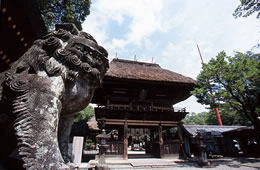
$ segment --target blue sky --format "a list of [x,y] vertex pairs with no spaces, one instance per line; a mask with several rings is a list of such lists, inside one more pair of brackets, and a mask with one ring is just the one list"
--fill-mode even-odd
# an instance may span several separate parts
[[[199,44],[204,61],[207,62],[218,54],[222,50],[226,51],[228,55],[233,55],[235,51],[245,52],[249,50],[255,45],[260,42],[260,19],[256,19],[256,14],[246,18],[242,18],[236,19],[231,15],[239,3],[239,0],[195,0],[197,1],[179,0],[92,0],[91,12],[83,24],[83,31],[90,33],[98,42],[108,50],[110,60],[116,57],[124,59],[134,60],[135,56],[138,61],[150,62],[154,62],[158,64],[163,68],[194,78],[195,80],[201,69],[201,65],[199,55],[195,43]],[[174,106],[177,107],[186,107],[188,112],[201,112],[206,110],[204,106],[196,102],[196,97],[190,97],[189,99]]]

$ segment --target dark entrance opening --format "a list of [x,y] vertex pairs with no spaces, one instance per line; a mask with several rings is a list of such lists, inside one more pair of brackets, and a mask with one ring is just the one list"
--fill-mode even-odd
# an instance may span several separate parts
[[152,157],[152,155],[148,153],[147,152],[147,146],[150,141],[150,132],[149,128],[143,128],[145,127],[139,128],[131,127],[129,128],[128,129],[128,158],[143,158]]

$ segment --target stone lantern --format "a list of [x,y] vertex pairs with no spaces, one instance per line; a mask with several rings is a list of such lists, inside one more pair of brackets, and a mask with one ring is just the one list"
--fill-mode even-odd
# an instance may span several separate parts
[[196,150],[195,155],[197,158],[198,164],[201,166],[208,166],[210,164],[207,158],[206,145],[205,146],[204,141],[203,139],[206,134],[207,133],[199,131],[197,134],[197,136],[195,138],[195,144],[196,142],[195,148]]
[[109,169],[104,165],[106,164],[105,159],[105,153],[108,148],[108,145],[106,144],[106,140],[110,138],[109,135],[107,135],[104,129],[103,129],[101,134],[97,135],[96,138],[99,145],[99,158],[97,168],[99,170],[103,169],[101,170]]

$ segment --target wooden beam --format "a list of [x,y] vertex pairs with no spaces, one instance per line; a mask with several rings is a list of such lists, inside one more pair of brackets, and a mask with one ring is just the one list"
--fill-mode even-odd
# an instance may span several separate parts
[[167,126],[171,127],[174,126],[178,126],[174,123],[172,124],[157,123],[128,123],[128,125],[137,126],[159,126],[159,124],[161,124],[163,126]]
[[[143,126],[160,126],[158,125],[167,126],[177,126],[179,122],[173,121],[158,121],[142,120],[131,120],[115,119],[105,119],[105,124],[110,125],[124,125],[124,122],[127,121],[128,125]],[[98,121],[101,120],[103,119],[98,119]]]
[[107,120],[106,125],[124,125],[124,122],[112,122],[108,121]]

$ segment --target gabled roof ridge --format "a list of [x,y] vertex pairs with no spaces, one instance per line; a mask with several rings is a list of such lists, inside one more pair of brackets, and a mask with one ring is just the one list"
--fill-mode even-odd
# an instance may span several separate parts
[[140,61],[127,60],[125,59],[114,58],[111,62],[120,62],[132,64],[136,64],[146,66],[150,66],[157,67],[161,68],[159,64],[146,62]]

